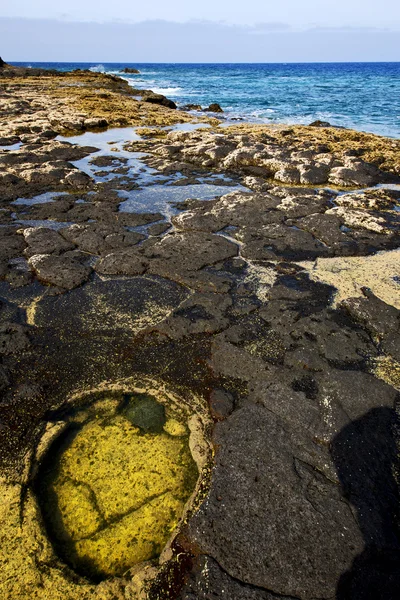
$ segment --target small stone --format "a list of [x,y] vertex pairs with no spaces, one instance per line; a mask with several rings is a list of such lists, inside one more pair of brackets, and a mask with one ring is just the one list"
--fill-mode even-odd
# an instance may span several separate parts
[[211,392],[210,399],[210,407],[211,413],[214,419],[219,421],[224,419],[228,417],[234,410],[234,400],[232,394],[222,389],[215,389]]
[[125,416],[133,425],[137,427],[145,433],[160,433],[166,424],[165,407],[150,396],[145,394],[138,395],[132,396],[127,407],[123,411]]
[[70,174],[66,176],[64,181],[72,187],[80,189],[83,188],[87,188],[93,180],[86,173],[79,171],[74,171],[70,173]]

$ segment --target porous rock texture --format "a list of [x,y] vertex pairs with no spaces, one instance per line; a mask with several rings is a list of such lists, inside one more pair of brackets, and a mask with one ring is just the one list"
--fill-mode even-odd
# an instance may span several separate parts
[[[242,126],[185,132],[154,128],[190,120],[190,115],[133,98],[122,80],[92,73],[54,75],[1,69],[0,84],[5,93],[1,135],[0,172],[0,454],[2,510],[0,596],[6,598],[128,599],[331,600],[397,599],[400,587],[399,476],[399,261],[399,190],[370,187],[395,181],[399,178],[399,141],[330,127]],[[205,474],[201,498],[161,560],[104,582],[90,581],[63,564],[43,523],[35,496],[35,474],[50,426],[62,423],[74,394],[129,377],[149,377],[178,390],[188,403],[200,402],[209,408],[214,459]],[[122,210],[121,203],[135,190],[160,183],[196,186],[201,178],[213,176],[242,187],[206,202],[191,195],[167,211],[142,206],[135,213]],[[126,144],[122,157],[54,138],[64,130],[83,131],[95,125],[99,125],[148,125],[141,139]],[[144,183],[129,162],[135,151],[145,151],[141,168],[155,167],[157,177]],[[87,167],[106,169],[100,176]]]

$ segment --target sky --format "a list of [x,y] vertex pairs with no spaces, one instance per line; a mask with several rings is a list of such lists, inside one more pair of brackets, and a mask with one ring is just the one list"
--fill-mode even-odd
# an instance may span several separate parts
[[0,56],[9,61],[123,62],[258,62],[399,61],[400,4],[399,0],[282,0],[273,2],[266,0],[247,0],[243,2],[228,0],[204,0],[194,3],[183,0],[153,0],[149,2],[126,0],[70,0],[64,5],[53,0],[0,0]]
[[116,20],[136,22],[157,19],[176,22],[185,22],[192,19],[214,21],[223,21],[230,24],[251,25],[258,23],[277,23],[288,24],[295,27],[307,27],[311,25],[392,27],[400,24],[400,8],[397,0],[316,0],[282,0],[278,2],[269,0],[247,0],[243,2],[228,0],[202,0],[198,2],[188,2],[188,0],[152,0],[148,2],[125,0],[71,0],[66,3],[59,3],[52,0],[1,0],[0,16],[7,17],[46,18],[93,21],[109,21]]

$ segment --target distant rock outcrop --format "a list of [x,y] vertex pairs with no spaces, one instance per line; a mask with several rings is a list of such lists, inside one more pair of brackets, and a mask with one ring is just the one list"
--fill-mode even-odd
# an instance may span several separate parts
[[202,106],[198,104],[188,104],[181,107],[183,111],[184,110],[189,111],[189,110],[202,111]]
[[2,58],[0,56],[0,69],[10,66],[8,64],[4,62]]
[[332,125],[328,122],[320,120],[317,120],[310,123],[309,127],[332,127]]
[[122,73],[131,74],[140,74],[140,71],[134,68],[126,67],[121,71]]

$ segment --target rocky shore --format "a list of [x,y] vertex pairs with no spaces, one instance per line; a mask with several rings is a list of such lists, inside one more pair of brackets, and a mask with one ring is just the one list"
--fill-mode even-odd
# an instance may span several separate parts
[[[400,420],[400,141],[333,127],[230,125],[203,113],[187,114],[161,95],[134,89],[119,77],[87,72],[62,73],[13,68],[0,61],[0,462],[1,513],[0,596],[6,599],[127,599],[332,600],[397,599],[400,588],[399,470]],[[90,439],[99,434],[102,486],[98,486],[94,457],[80,461],[79,435],[68,450],[72,467],[60,461],[59,474],[69,478],[53,485],[74,500],[74,516],[68,524],[76,548],[101,550],[102,577],[93,576],[94,560],[87,556],[87,572],[60,553],[41,503],[39,481],[52,459],[51,447],[72,422]],[[117,544],[130,545],[123,520],[149,510],[166,493],[172,513],[179,506],[171,528],[161,505],[163,530],[158,550],[142,545],[141,563],[121,571]],[[151,429],[142,430],[137,416],[126,419],[126,395],[134,392],[161,397],[159,439],[164,463],[152,454]],[[141,434],[152,474],[162,469],[162,481],[150,479],[141,507],[129,503],[136,485],[129,452],[141,453]],[[174,451],[190,469],[190,477],[168,470],[168,453]],[[64,518],[54,525],[65,544]],[[116,564],[107,569],[108,547]]]

